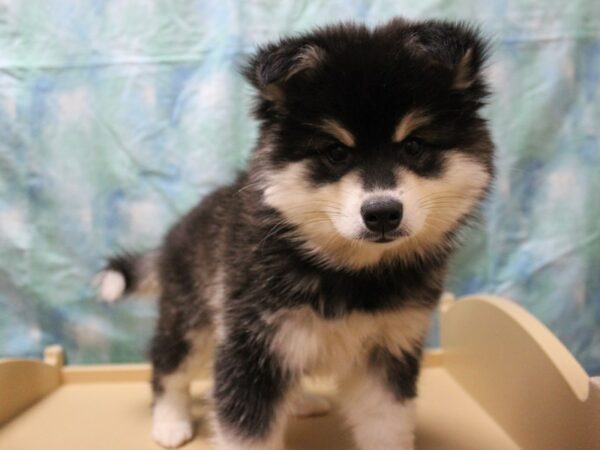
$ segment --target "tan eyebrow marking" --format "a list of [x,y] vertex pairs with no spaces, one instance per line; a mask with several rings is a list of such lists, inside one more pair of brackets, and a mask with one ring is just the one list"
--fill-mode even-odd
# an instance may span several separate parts
[[337,121],[333,119],[325,119],[319,124],[319,128],[323,131],[329,134],[339,140],[340,142],[349,147],[353,147],[355,144],[355,139],[352,133],[345,128]]
[[414,110],[405,115],[400,121],[396,127],[393,136],[393,142],[397,143],[403,141],[411,132],[420,127],[430,122],[431,118],[422,111],[420,110]]

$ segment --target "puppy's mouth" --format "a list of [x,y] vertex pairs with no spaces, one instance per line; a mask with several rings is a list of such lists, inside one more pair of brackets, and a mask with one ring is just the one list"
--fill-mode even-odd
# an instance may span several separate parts
[[410,235],[407,230],[403,228],[399,228],[399,229],[387,232],[383,232],[379,233],[370,231],[366,231],[362,233],[359,239],[368,241],[374,243],[379,243],[383,244],[392,242],[408,236]]

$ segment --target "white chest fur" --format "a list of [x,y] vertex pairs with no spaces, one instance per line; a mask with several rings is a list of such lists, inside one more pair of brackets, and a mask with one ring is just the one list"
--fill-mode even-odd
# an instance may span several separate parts
[[410,351],[422,342],[429,328],[431,310],[424,308],[407,308],[397,311],[373,314],[353,313],[343,318],[330,320],[319,317],[309,306],[296,309],[284,311],[264,319],[275,326],[277,331],[271,342],[272,349],[281,359],[285,367],[297,373],[343,372],[356,364],[363,364],[369,350],[376,345],[382,346],[398,356],[403,351]]

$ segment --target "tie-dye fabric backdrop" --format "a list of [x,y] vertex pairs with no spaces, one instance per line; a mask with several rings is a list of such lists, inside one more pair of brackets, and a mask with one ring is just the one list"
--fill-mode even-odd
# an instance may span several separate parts
[[255,124],[248,118],[249,90],[235,70],[257,43],[328,21],[350,18],[374,24],[396,15],[477,20],[494,41],[494,52],[489,71],[497,92],[486,111],[499,149],[497,186],[486,209],[486,223],[469,237],[466,247],[455,260],[449,287],[459,294],[483,291],[511,297],[537,316],[556,333],[590,372],[600,374],[600,2],[593,0],[525,0],[457,1],[423,0],[304,1],[0,0],[0,356],[39,355],[46,344],[64,344],[71,363],[141,361],[153,325],[154,303],[129,301],[112,307],[95,303],[89,282],[105,256],[119,249],[153,248],[170,223],[213,187],[226,183],[243,164],[256,135]]

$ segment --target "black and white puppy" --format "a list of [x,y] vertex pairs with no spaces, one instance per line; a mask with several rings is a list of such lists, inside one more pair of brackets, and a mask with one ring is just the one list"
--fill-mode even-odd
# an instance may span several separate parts
[[413,22],[397,19],[373,29],[354,24],[339,24],[263,46],[246,66],[245,75],[258,92],[254,113],[260,124],[260,137],[246,169],[235,182],[207,196],[171,229],[159,250],[147,254],[115,257],[100,276],[100,295],[108,301],[151,285],[160,292],[160,315],[151,348],[154,399],[152,435],[164,447],[175,447],[192,438],[188,388],[196,369],[213,359],[216,442],[219,449],[283,449],[287,412],[309,413],[326,408],[322,401],[311,402],[298,393],[302,375],[328,372],[336,373],[344,393],[341,406],[359,449],[413,449],[414,403],[423,342],[443,286],[448,259],[456,245],[457,234],[485,197],[493,177],[493,147],[486,123],[478,114],[489,91],[482,74],[487,45],[472,27],[440,21]]

